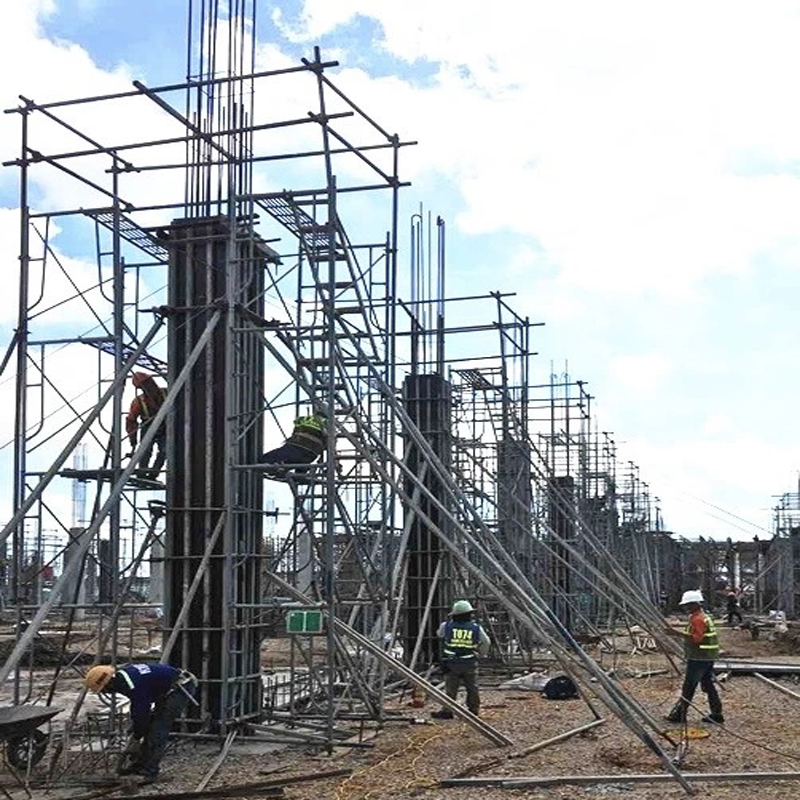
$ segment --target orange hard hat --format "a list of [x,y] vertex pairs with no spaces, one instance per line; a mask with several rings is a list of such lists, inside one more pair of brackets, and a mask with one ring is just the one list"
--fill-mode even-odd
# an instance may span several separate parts
[[134,387],[138,388],[143,385],[146,381],[151,379],[153,377],[147,373],[139,372],[134,372],[131,377],[131,381]]
[[115,668],[109,665],[97,665],[90,668],[86,674],[84,679],[84,683],[87,688],[96,692],[101,692],[108,684],[111,680],[115,672]]

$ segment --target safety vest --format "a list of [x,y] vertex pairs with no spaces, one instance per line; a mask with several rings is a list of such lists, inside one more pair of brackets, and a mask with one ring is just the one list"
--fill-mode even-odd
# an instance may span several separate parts
[[480,626],[475,622],[456,622],[451,620],[446,623],[443,634],[442,655],[442,661],[457,661],[462,663],[476,660],[478,647],[480,642]]
[[325,425],[325,420],[321,415],[302,416],[295,420],[294,427],[295,430],[304,431],[324,435],[326,426]]
[[287,442],[298,445],[318,455],[324,452],[326,445],[326,426],[325,419],[319,415],[299,417],[295,421],[293,431]]
[[718,637],[715,625],[713,620],[709,615],[704,613],[703,618],[705,625],[705,633],[703,638],[700,643],[693,643],[689,637],[692,631],[691,622],[687,623],[685,631],[687,635],[684,643],[685,647],[685,653],[687,660],[715,660],[719,655],[720,650]]

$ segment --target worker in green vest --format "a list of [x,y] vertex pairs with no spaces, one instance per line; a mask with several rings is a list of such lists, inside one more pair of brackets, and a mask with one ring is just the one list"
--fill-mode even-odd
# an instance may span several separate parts
[[720,724],[724,722],[722,703],[714,682],[713,668],[720,651],[718,636],[713,618],[703,610],[704,598],[700,590],[689,590],[684,592],[679,605],[689,614],[687,625],[681,632],[667,626],[666,633],[683,639],[686,662],[684,680],[680,698],[666,718],[671,723],[686,723],[686,713],[695,693],[698,683],[707,696],[710,712],[701,721]]
[[[466,691],[466,702],[468,710],[477,716],[480,708],[480,696],[477,683],[478,657],[487,654],[491,641],[481,625],[474,620],[474,609],[468,600],[461,599],[454,602],[449,618],[439,627],[438,635],[441,639],[440,665],[445,675],[445,692],[452,700],[456,700],[459,688],[463,684]],[[441,719],[453,718],[453,712],[447,707],[432,713],[430,716]]]
[[[280,447],[266,452],[260,456],[258,463],[267,467],[266,472],[277,477],[282,476],[286,471],[280,467],[303,465],[313,463],[324,453],[327,445],[327,416],[325,412],[318,410],[311,415],[299,417],[295,420],[292,433]],[[301,466],[294,471],[301,473],[306,470]]]

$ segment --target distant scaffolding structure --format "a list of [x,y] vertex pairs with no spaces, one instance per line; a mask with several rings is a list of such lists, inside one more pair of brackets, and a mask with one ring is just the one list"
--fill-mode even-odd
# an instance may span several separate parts
[[766,601],[765,606],[768,610],[782,611],[791,617],[796,617],[800,608],[800,489],[796,492],[788,492],[781,495],[773,509],[774,537],[765,550],[764,561],[775,568],[768,570],[761,570],[763,574],[759,575]]

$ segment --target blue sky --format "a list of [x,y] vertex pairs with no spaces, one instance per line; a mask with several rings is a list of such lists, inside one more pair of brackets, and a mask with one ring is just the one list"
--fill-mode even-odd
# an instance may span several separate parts
[[[497,0],[489,6],[475,1],[295,0],[259,4],[257,39],[267,58],[295,61],[317,45],[342,63],[336,81],[388,128],[420,143],[407,157],[405,204],[409,214],[420,204],[448,219],[449,294],[514,290],[517,311],[547,325],[533,334],[541,383],[553,370],[587,382],[600,429],[613,431],[622,461],[633,460],[660,501],[666,526],[686,536],[746,537],[769,529],[774,496],[797,488],[796,351],[800,281],[800,114],[794,101],[800,69],[800,3],[777,0],[764,5],[736,0],[695,2]],[[5,109],[22,93],[41,101],[125,88],[135,76],[155,85],[184,78],[186,5],[182,0],[17,0],[0,11],[0,91]],[[0,176],[0,244],[7,259],[15,257],[15,175],[7,169]],[[0,119],[0,155],[13,158],[18,142],[12,119]],[[54,202],[60,187],[42,185],[35,202]],[[10,336],[14,305],[3,309],[0,332]],[[65,232],[59,246],[71,256],[75,245]]]

